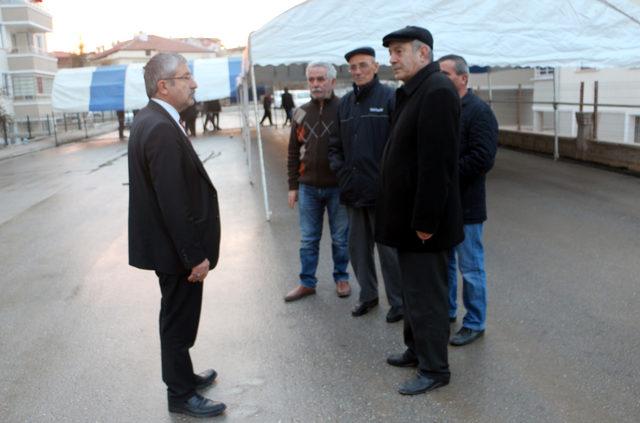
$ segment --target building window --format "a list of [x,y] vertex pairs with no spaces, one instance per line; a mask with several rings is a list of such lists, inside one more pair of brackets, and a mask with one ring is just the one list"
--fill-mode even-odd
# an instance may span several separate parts
[[24,100],[31,99],[35,98],[36,92],[36,81],[33,76],[29,76],[13,75],[13,86],[14,98],[20,100]]
[[635,124],[634,137],[633,142],[637,144],[640,144],[640,116],[635,116]]
[[554,75],[554,68],[552,67],[539,67],[535,69],[535,76],[533,76],[537,79],[552,79]]
[[145,55],[147,56],[151,56],[151,50],[147,50],[149,49],[145,50]]

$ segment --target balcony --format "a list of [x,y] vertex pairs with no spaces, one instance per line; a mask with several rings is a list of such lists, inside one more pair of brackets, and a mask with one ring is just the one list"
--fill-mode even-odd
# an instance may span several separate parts
[[54,57],[45,53],[32,50],[13,50],[11,53],[7,54],[7,58],[9,71],[38,71],[44,73],[55,73],[57,70],[57,59]]
[[43,32],[48,32],[52,31],[52,16],[42,8],[29,3],[18,1],[6,1],[0,1],[0,9],[2,16],[2,22],[5,26],[8,32],[12,33],[17,32],[30,32],[34,33]]

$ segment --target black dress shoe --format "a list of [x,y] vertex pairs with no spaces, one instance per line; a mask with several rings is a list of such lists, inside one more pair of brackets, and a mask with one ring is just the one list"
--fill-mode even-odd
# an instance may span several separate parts
[[447,380],[442,380],[434,379],[419,372],[418,372],[415,377],[405,382],[399,387],[398,392],[403,395],[415,395],[424,393],[438,388],[446,385],[450,382]]
[[212,384],[215,380],[217,376],[217,372],[213,369],[209,369],[199,374],[194,375],[196,382],[196,389],[203,389]]
[[397,322],[403,319],[403,309],[404,308],[395,306],[390,308],[386,316],[386,320],[388,323],[392,323]]
[[169,412],[178,413],[189,415],[195,417],[211,417],[219,415],[225,411],[226,407],[224,403],[213,401],[198,394],[195,394],[185,401],[176,403],[169,401]]
[[387,363],[393,366],[400,367],[416,367],[418,364],[418,360],[416,356],[408,350],[404,351],[406,352],[394,354],[389,355],[387,359]]
[[379,301],[377,297],[374,299],[369,301],[358,303],[356,305],[352,311],[352,316],[356,317],[361,316],[368,313],[371,309],[378,305]]
[[484,335],[484,330],[478,331],[463,327],[450,339],[450,344],[454,346],[462,346],[470,343],[474,341],[480,337]]

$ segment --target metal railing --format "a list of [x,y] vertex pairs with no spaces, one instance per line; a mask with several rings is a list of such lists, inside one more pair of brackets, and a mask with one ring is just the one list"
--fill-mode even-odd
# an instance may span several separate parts
[[115,111],[107,111],[103,112],[73,113],[52,113],[46,116],[17,118],[3,124],[0,120],[0,133],[6,145],[30,142],[49,137],[53,137],[57,144],[64,141],[71,136],[75,138],[88,138],[101,130],[108,131],[117,129],[117,116]]

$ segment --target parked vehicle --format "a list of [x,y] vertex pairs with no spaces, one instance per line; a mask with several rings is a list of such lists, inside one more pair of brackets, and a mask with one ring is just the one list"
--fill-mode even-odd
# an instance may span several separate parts
[[[296,107],[298,107],[310,101],[311,99],[310,95],[309,90],[289,90],[289,92],[292,96]],[[285,92],[282,90],[276,90],[274,93],[274,107],[281,108],[281,95]]]

